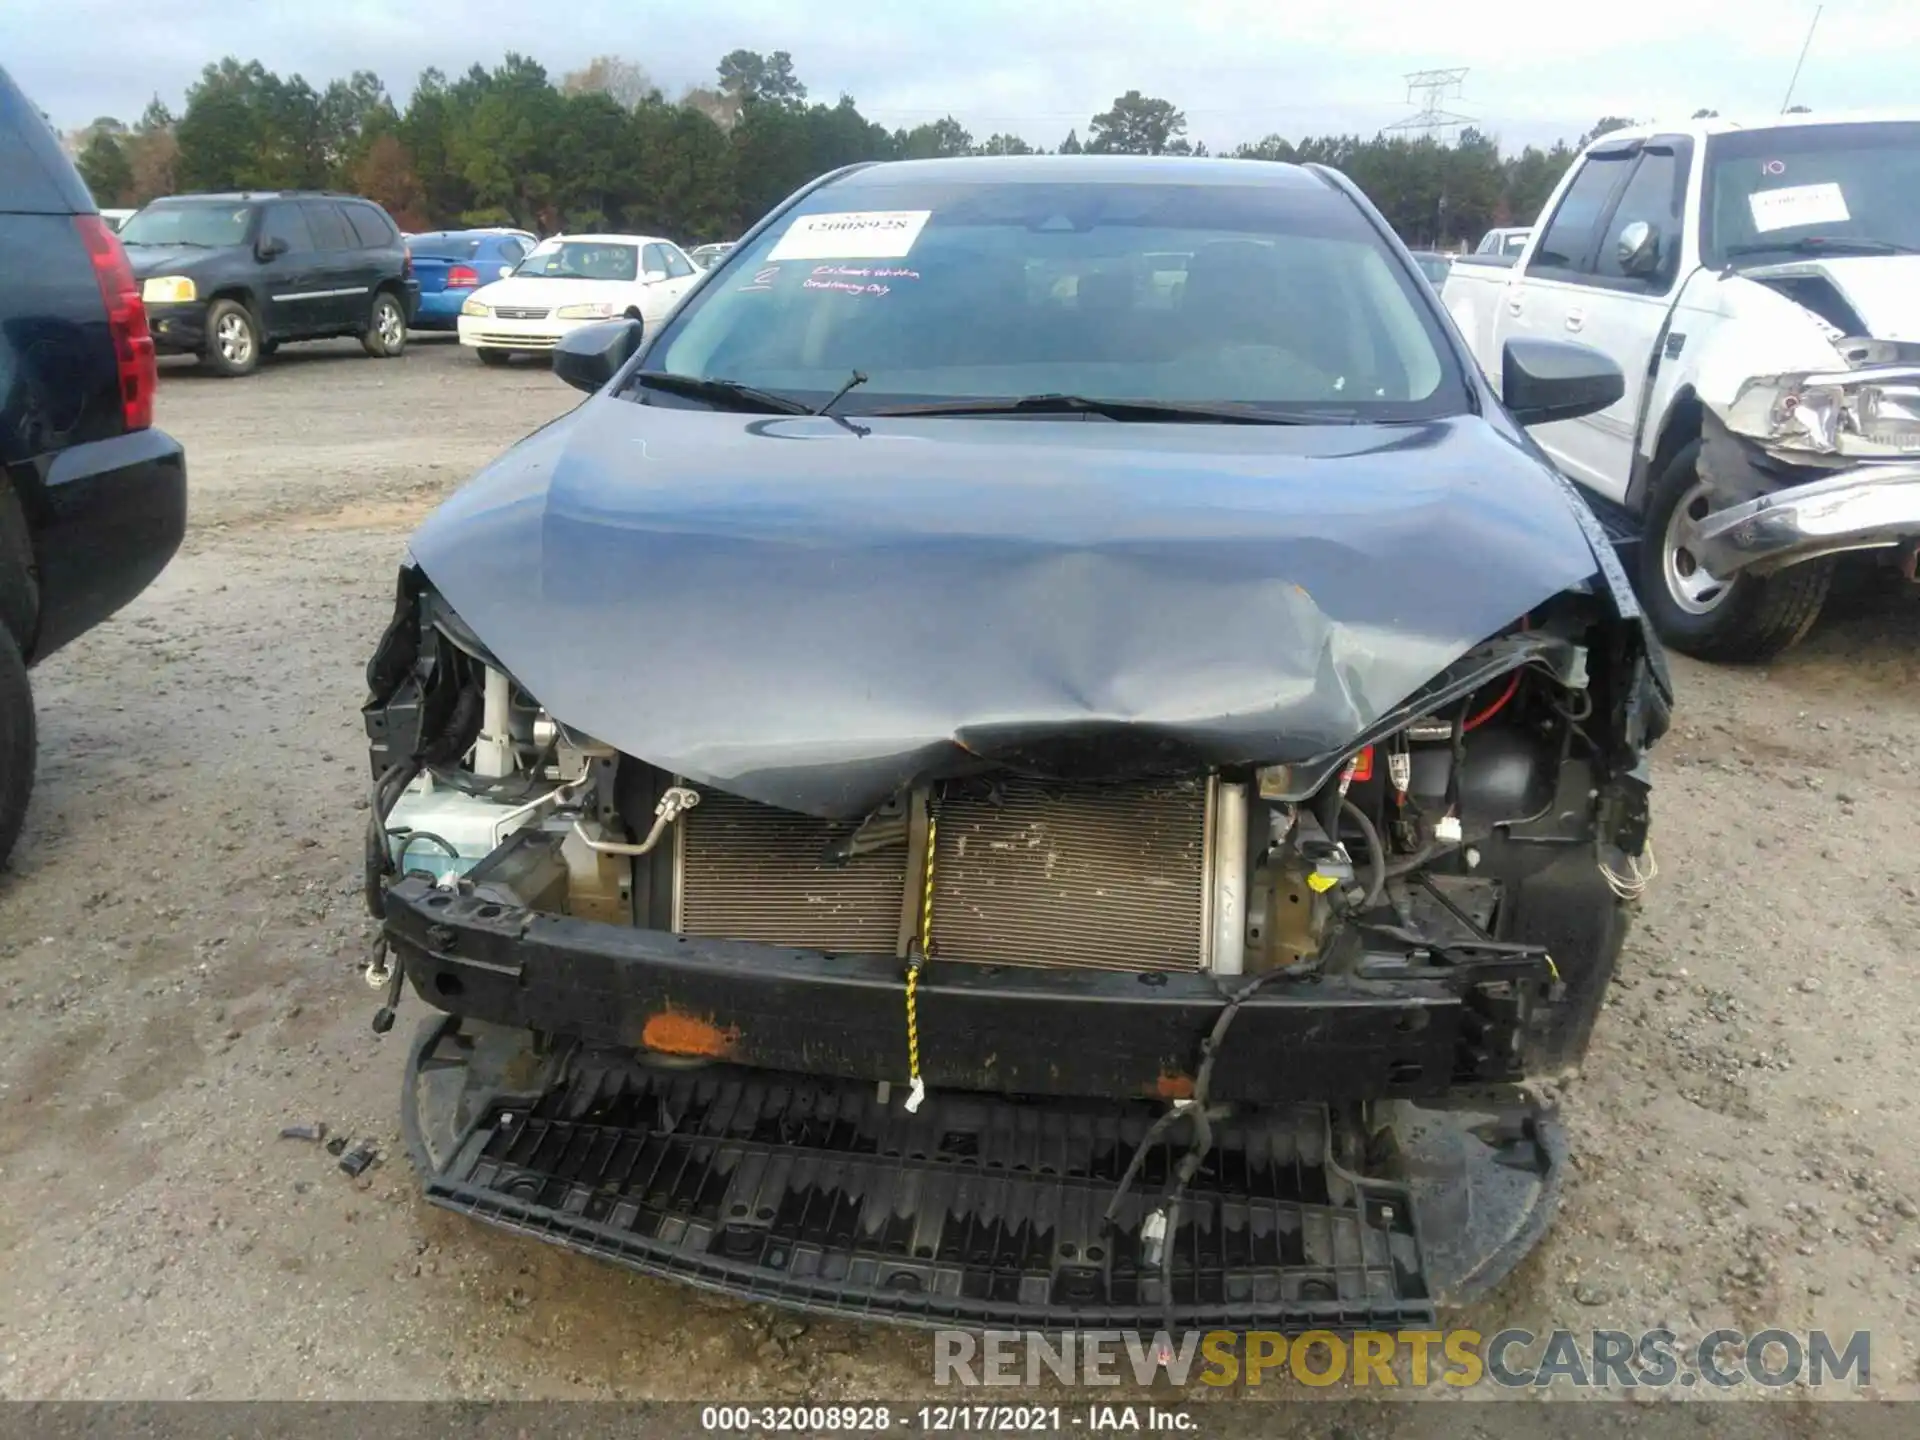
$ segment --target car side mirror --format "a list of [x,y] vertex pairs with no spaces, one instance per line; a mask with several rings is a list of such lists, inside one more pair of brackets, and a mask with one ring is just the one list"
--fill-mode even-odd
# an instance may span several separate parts
[[596,393],[607,385],[638,349],[643,335],[643,324],[639,321],[625,317],[578,327],[562,337],[555,351],[553,363],[554,374],[570,385],[587,393]]
[[1625,379],[1620,367],[1605,354],[1588,346],[1554,339],[1518,337],[1506,341],[1502,358],[1502,398],[1506,409],[1522,427],[1578,418],[1601,411],[1617,402],[1625,393]]
[[1616,240],[1615,250],[1616,260],[1624,274],[1637,277],[1651,276],[1657,271],[1660,259],[1660,232],[1656,226],[1644,220],[1634,220],[1623,226]]
[[643,271],[643,280],[647,283],[656,283],[664,281],[669,278],[665,270],[649,268]]
[[269,236],[262,239],[256,247],[256,256],[262,262],[268,262],[288,252],[290,248],[289,242],[280,236]]
[[514,266],[510,264],[501,264],[498,268],[498,274],[500,278],[504,278],[512,274]]

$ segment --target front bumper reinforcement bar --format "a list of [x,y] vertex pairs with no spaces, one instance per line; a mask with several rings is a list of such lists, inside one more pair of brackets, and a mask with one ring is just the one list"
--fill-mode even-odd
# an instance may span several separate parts
[[[431,1005],[474,1020],[556,1035],[585,1043],[844,1079],[904,1082],[907,1072],[902,963],[889,957],[835,955],[771,945],[696,938],[557,916],[440,890],[423,876],[408,876],[386,891],[385,934],[417,993]],[[1515,1082],[1529,987],[1546,984],[1543,960],[1503,953],[1410,969],[1392,980],[1336,975],[1277,979],[1245,1001],[1216,1057],[1209,1099],[1290,1104],[1437,1097],[1462,1084]],[[927,1087],[1011,1094],[1179,1099],[1191,1092],[1199,1049],[1238,977],[1222,980],[1203,973],[1132,973],[935,961],[919,978],[920,1063]]]

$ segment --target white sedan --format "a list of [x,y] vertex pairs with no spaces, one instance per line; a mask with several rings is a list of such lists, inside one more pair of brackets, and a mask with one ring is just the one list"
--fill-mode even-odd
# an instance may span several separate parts
[[566,333],[581,325],[622,316],[637,318],[650,327],[663,320],[702,274],[677,245],[659,237],[591,234],[555,236],[536,245],[509,276],[479,289],[464,303],[457,323],[460,344],[474,348],[483,363],[502,364],[512,352],[551,351]]

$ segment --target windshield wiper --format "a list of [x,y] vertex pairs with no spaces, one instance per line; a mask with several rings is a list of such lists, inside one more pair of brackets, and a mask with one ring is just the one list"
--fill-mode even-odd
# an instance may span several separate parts
[[867,383],[868,375],[856,369],[852,371],[848,380],[828,399],[812,412],[817,415],[828,415],[832,408],[853,389]]
[[1729,258],[1771,253],[1784,253],[1804,255],[1835,254],[1875,255],[1920,254],[1920,247],[1897,242],[1868,238],[1809,236],[1788,241],[1744,243],[1727,247],[1725,253]]
[[811,407],[798,401],[728,379],[691,376],[672,372],[640,370],[632,378],[633,382],[644,387],[706,401],[720,408],[743,411],[806,415],[815,413]]
[[1101,399],[1067,394],[1047,393],[1002,400],[965,400],[893,407],[867,412],[875,416],[960,416],[1010,414],[1095,414],[1118,422],[1197,421],[1218,423],[1296,425],[1351,423],[1347,418],[1324,415],[1278,415],[1238,405],[1144,400]]

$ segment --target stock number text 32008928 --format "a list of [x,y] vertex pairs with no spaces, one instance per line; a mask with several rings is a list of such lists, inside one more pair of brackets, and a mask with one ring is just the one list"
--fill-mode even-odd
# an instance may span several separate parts
[[928,1433],[1054,1433],[1086,1426],[1086,1419],[1059,1406],[946,1404],[903,1408],[869,1404],[797,1405],[719,1405],[702,1407],[701,1428],[716,1432],[787,1432],[805,1434],[876,1432],[907,1430]]

